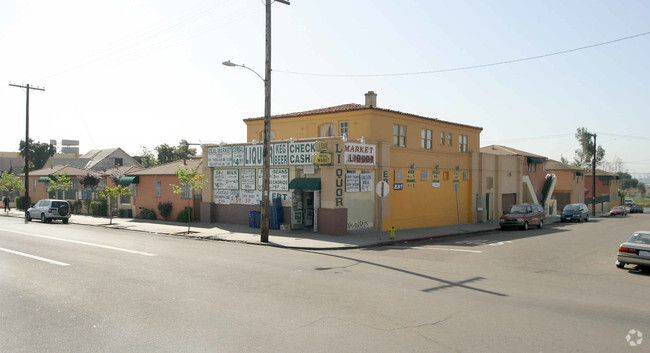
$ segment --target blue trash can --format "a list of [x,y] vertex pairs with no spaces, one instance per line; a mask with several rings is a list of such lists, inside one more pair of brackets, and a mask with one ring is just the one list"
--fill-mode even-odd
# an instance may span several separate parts
[[255,212],[257,211],[249,211],[248,215],[249,225],[250,228],[255,228]]
[[261,224],[261,212],[259,211],[252,211],[253,213],[254,224],[254,228],[260,228]]

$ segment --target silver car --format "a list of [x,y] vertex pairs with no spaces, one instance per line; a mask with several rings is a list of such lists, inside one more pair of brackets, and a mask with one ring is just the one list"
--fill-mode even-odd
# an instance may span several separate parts
[[27,221],[31,221],[33,219],[40,219],[42,223],[48,222],[52,222],[52,220],[60,220],[66,225],[71,215],[70,206],[68,202],[64,200],[45,199],[39,201],[27,210]]
[[650,231],[637,231],[625,242],[620,245],[617,258],[616,265],[619,268],[623,268],[627,264],[637,265],[643,267],[650,267]]

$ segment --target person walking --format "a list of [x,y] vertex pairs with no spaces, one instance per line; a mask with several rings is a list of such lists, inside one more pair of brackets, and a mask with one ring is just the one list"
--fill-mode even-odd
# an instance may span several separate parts
[[4,211],[7,212],[7,211],[11,211],[9,204],[10,201],[8,197],[5,195],[3,199]]

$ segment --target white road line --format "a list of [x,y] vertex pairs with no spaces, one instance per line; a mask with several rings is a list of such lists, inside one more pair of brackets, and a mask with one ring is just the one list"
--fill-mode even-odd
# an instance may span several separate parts
[[29,236],[37,237],[71,243],[101,248],[118,251],[140,255],[147,256],[157,256],[156,254],[127,249],[110,246],[92,243],[87,242],[64,239],[48,236],[17,231],[13,230],[1,229],[0,230],[10,232],[17,233]]
[[13,254],[26,257],[37,260],[42,261],[56,265],[63,266],[69,266],[69,264],[37,256],[24,253],[8,249],[2,248],[0,248],[0,251],[2,251]]
[[478,253],[482,253],[482,251],[474,250],[459,249],[449,248],[426,247],[416,247],[396,246],[391,246],[391,248],[405,249],[424,250],[435,250],[446,251],[459,252]]

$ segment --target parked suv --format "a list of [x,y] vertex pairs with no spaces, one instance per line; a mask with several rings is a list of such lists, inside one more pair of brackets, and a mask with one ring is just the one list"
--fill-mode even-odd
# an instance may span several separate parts
[[629,207],[635,204],[634,200],[630,199],[625,199],[624,204]]
[[570,222],[574,220],[581,222],[582,220],[589,221],[589,212],[588,207],[584,204],[578,203],[570,204],[566,205],[562,211],[561,216],[561,222]]
[[46,199],[39,201],[27,210],[27,221],[31,221],[33,219],[40,219],[42,223],[48,222],[52,222],[52,220],[60,220],[65,224],[67,224],[70,217],[71,217],[70,206],[68,202],[64,200]]
[[503,215],[500,217],[499,222],[501,229],[514,228],[520,228],[526,230],[531,226],[536,225],[540,230],[543,226],[545,219],[545,213],[542,206],[533,204],[516,204],[518,205],[513,205],[504,210]]

